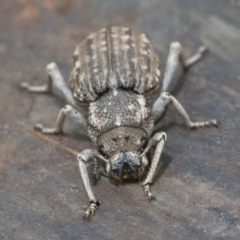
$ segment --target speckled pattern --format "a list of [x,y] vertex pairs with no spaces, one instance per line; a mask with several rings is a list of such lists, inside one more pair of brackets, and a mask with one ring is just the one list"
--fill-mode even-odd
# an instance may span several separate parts
[[[168,1],[152,0],[113,0],[83,1],[71,0],[67,1],[47,0],[38,1],[28,0],[6,0],[1,2],[0,15],[0,203],[0,240],[46,240],[105,239],[196,240],[238,240],[240,235],[240,166],[239,157],[240,87],[239,52],[240,32],[239,28],[240,16],[239,1],[222,0],[214,1],[194,0],[172,0]],[[25,81],[34,84],[41,84],[46,80],[44,70],[47,63],[55,61],[67,82],[71,68],[71,59],[74,46],[91,32],[110,25],[130,27],[133,31],[146,33],[160,58],[163,72],[171,41],[180,41],[187,56],[191,56],[202,43],[211,49],[205,59],[196,65],[183,75],[180,70],[176,75],[176,83],[173,89],[174,96],[182,103],[193,120],[217,118],[221,123],[218,129],[201,129],[194,131],[187,131],[182,127],[181,120],[173,110],[168,110],[158,127],[167,132],[168,137],[152,190],[158,200],[150,203],[144,197],[141,184],[127,184],[116,186],[103,176],[94,190],[102,204],[95,217],[89,222],[82,219],[84,204],[88,200],[80,177],[76,157],[77,153],[95,146],[81,130],[70,122],[65,127],[65,136],[46,136],[34,131],[32,126],[39,121],[51,127],[64,103],[58,96],[38,95],[31,95],[17,88],[20,82]]]
[[134,93],[135,92],[124,90],[119,90],[117,91],[111,91],[105,94],[98,100],[90,104],[89,109],[88,126],[88,130],[90,138],[95,142],[97,142],[97,138],[102,134],[114,128],[122,126],[129,127],[134,127],[140,129],[144,131],[148,138],[150,138],[153,130],[154,121],[151,115],[149,106],[147,105],[146,100],[142,95]]

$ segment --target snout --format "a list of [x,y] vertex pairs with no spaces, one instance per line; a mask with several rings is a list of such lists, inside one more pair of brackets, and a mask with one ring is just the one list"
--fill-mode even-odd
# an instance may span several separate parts
[[130,152],[124,153],[126,152],[122,152],[115,156],[114,162],[112,162],[111,171],[114,177],[116,177],[122,180],[130,180],[139,179],[142,174],[143,170],[142,164],[141,164],[139,156]]

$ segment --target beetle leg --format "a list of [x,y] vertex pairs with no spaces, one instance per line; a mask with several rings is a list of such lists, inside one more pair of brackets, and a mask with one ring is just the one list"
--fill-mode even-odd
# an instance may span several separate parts
[[93,161],[94,166],[93,179],[93,185],[97,185],[97,184],[100,179],[100,174],[102,173],[98,168],[98,163],[96,158],[94,158]]
[[155,198],[151,192],[150,185],[151,184],[153,183],[153,178],[157,168],[157,166],[159,162],[163,148],[167,138],[166,134],[163,132],[159,133],[156,133],[150,140],[142,155],[143,156],[145,156],[146,152],[154,145],[157,145],[152,159],[150,168],[146,177],[146,178],[143,183],[143,188],[145,196],[150,200],[154,200]]
[[187,60],[184,60],[182,52],[182,47],[180,43],[178,42],[173,42],[172,44],[171,42],[169,54],[167,61],[166,68],[164,75],[163,83],[162,87],[161,92],[165,92],[167,91],[176,70],[179,64],[180,63],[183,68],[185,70],[191,66],[202,58],[204,53],[207,51],[207,48],[203,46],[199,48],[198,52]]
[[58,115],[56,125],[54,128],[46,128],[41,125],[42,124],[37,124],[35,125],[35,129],[41,131],[42,133],[49,134],[59,134],[63,132],[63,126],[65,119],[67,116],[71,118],[74,122],[85,130],[86,128],[86,121],[82,114],[74,109],[69,105],[66,105],[65,107],[61,109]]
[[186,70],[190,67],[197,62],[202,59],[203,56],[208,50],[206,46],[201,46],[200,48],[199,46],[197,53],[195,54],[191,57],[186,60],[185,61],[182,53],[182,52],[180,53],[179,58],[181,64],[184,70]]
[[51,93],[52,91],[52,85],[53,85],[62,93],[65,98],[71,105],[75,105],[74,98],[73,100],[72,94],[70,90],[67,86],[56,64],[57,63],[52,62],[47,65],[46,70],[48,77],[48,83],[40,86],[33,86],[25,82],[21,83],[21,87],[28,90],[29,92],[38,93]]
[[86,210],[83,217],[84,218],[90,219],[95,213],[97,209],[97,205],[98,207],[100,204],[100,203],[95,196],[92,190],[91,184],[90,183],[89,176],[87,170],[86,163],[93,160],[99,155],[96,151],[97,150],[88,149],[83,151],[78,155],[78,159],[80,171],[83,181],[84,186],[88,196],[90,205],[89,206]]
[[217,126],[217,121],[214,119],[208,121],[200,122],[192,122],[189,117],[188,115],[178,100],[168,93],[165,92],[160,95],[160,96],[156,101],[154,104],[152,111],[152,114],[155,120],[157,120],[164,110],[168,103],[172,103],[174,107],[180,115],[184,120],[186,127],[190,128],[190,129],[194,128],[207,127],[213,126]]

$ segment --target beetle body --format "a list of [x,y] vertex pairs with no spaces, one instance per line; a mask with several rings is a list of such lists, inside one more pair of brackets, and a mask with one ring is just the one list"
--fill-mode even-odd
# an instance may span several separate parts
[[[105,152],[105,156],[111,156],[111,171],[114,176],[122,180],[135,176],[135,178],[142,176],[144,169],[141,163],[141,155],[142,151],[141,142],[150,138],[153,130],[154,123],[151,113],[151,108],[156,98],[162,83],[160,76],[159,60],[150,43],[145,34],[137,34],[128,28],[120,27],[108,27],[88,35],[85,40],[75,47],[73,58],[74,66],[69,81],[74,98],[77,104],[87,107],[88,111],[88,132],[90,137],[99,147],[103,148]],[[114,138],[105,133],[112,129],[111,134],[116,135]],[[101,135],[102,142],[98,142]]]
[[153,123],[151,116],[151,108],[161,86],[160,72],[159,67],[159,60],[145,34],[138,35],[128,28],[120,27],[104,28],[97,32],[91,34],[82,42],[76,46],[73,57],[74,66],[69,80],[72,92],[76,103],[87,108],[89,118],[88,125],[89,136],[97,144],[97,138],[103,133],[115,127],[125,126],[126,127],[138,127],[146,130],[149,137],[152,133]]
[[[171,44],[163,79],[160,73],[159,59],[145,34],[138,34],[128,28],[122,27],[109,27],[90,34],[75,48],[73,56],[73,68],[69,77],[71,91],[67,86],[55,63],[48,64],[46,69],[49,77],[48,84],[41,86],[32,86],[25,82],[20,85],[31,92],[51,92],[52,84],[61,91],[70,105],[66,105],[59,113],[55,128],[47,128],[37,123],[35,129],[47,134],[57,134],[62,133],[65,118],[69,117],[82,128],[86,129],[91,140],[96,144],[98,151],[91,149],[84,150],[78,155],[79,167],[90,204],[84,215],[88,218],[94,215],[99,202],[93,192],[91,186],[86,165],[90,160],[97,164],[96,159],[106,161],[106,172],[111,176],[121,181],[128,180],[140,180],[144,175],[143,188],[146,197],[150,200],[154,198],[150,188],[166,139],[166,135],[163,131],[152,136],[154,125],[162,115],[167,105],[171,103],[183,119],[188,128],[208,127],[217,125],[216,120],[201,122],[192,122],[183,107],[173,96],[166,92],[179,63],[185,70],[201,58],[206,49],[202,46],[195,55],[187,60],[183,60],[181,44],[177,42]],[[146,154],[152,148],[155,149],[151,160],[147,159]]]

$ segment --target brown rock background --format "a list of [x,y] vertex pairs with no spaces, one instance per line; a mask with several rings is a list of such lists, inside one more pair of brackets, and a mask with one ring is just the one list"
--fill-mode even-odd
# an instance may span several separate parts
[[[214,239],[238,240],[240,235],[240,99],[240,1],[174,0],[165,1],[155,0],[84,0],[34,0],[2,0],[0,10],[0,240],[39,240],[110,239],[203,240]],[[164,69],[170,42],[178,40],[182,43],[186,56],[191,56],[202,43],[210,48],[209,54],[186,74],[181,74],[180,69],[176,77],[179,81],[173,91],[193,119],[198,120],[216,118],[221,122],[219,129],[202,129],[194,131],[185,131],[177,114],[170,108],[161,124],[163,130],[167,132],[168,138],[153,188],[157,201],[149,203],[144,197],[140,183],[115,186],[104,177],[94,189],[102,204],[94,219],[89,222],[82,220],[83,208],[88,202],[79,172],[75,153],[94,146],[71,121],[65,126],[66,136],[45,136],[33,131],[32,126],[39,121],[52,127],[59,110],[65,104],[58,95],[33,95],[19,89],[18,84],[24,80],[34,84],[41,84],[46,80],[45,65],[54,60],[67,80],[71,67],[71,57],[74,45],[89,33],[107,25],[125,25],[148,35],[160,57]]]

